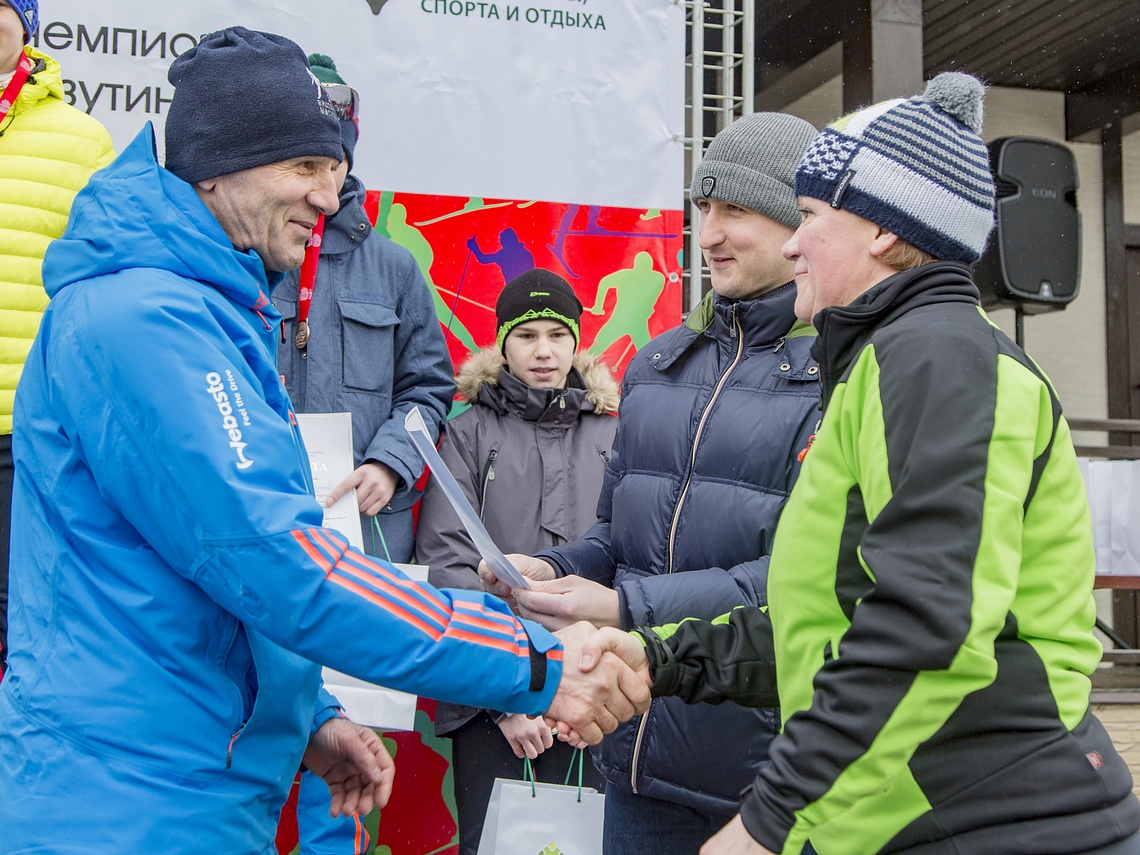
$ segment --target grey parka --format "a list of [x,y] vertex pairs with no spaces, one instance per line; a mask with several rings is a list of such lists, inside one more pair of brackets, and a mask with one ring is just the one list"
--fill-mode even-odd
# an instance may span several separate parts
[[[619,388],[608,367],[587,354],[577,354],[565,389],[535,389],[509,374],[499,350],[492,345],[471,356],[461,368],[456,382],[460,397],[473,405],[448,423],[438,450],[502,552],[532,554],[579,537],[596,521],[596,505],[616,429]],[[429,566],[429,580],[438,587],[480,589],[476,568],[481,558],[436,481],[429,480],[422,500],[416,536],[416,562]],[[440,704],[436,725],[437,734],[449,733],[470,719],[478,710]]]

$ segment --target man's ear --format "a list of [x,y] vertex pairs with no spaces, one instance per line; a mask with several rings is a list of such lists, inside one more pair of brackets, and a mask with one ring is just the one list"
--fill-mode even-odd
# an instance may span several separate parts
[[876,259],[880,258],[888,252],[895,246],[899,239],[897,235],[879,226],[878,232],[871,244],[869,248],[870,254]]
[[201,191],[207,193],[211,192],[215,188],[218,178],[209,178],[211,179],[206,179],[195,182],[195,187]]

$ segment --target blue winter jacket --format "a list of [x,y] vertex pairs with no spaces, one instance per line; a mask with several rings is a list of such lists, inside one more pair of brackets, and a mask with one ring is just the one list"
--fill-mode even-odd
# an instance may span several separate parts
[[[561,568],[616,588],[624,628],[664,624],[690,617],[711,619],[737,606],[765,604],[767,567],[776,524],[799,469],[798,457],[818,421],[818,367],[808,352],[814,338],[802,324],[793,331],[795,287],[789,284],[754,300],[733,301],[711,295],[683,325],[660,335],[640,350],[625,373],[618,430],[599,502],[597,523],[580,539],[540,554]],[[596,761],[609,783],[633,792],[729,816],[737,811],[740,791],[755,778],[757,765],[767,759],[767,746],[779,729],[778,710],[748,710],[734,704],[689,706],[677,698],[656,699],[648,713],[620,727],[593,750]]]
[[411,561],[414,546],[412,508],[421,493],[413,487],[425,468],[404,427],[404,416],[417,405],[435,439],[451,405],[455,390],[451,360],[427,284],[410,252],[374,231],[363,208],[365,188],[350,174],[340,196],[341,209],[326,221],[308,321],[313,333],[304,352],[293,343],[298,303],[299,273],[290,271],[270,295],[282,315],[284,335],[278,337],[278,363],[297,413],[351,412],[356,466],[372,459],[390,467],[402,481],[387,507],[377,516],[384,538],[373,547],[372,519],[361,515],[366,552],[398,562]]
[[0,839],[5,853],[272,853],[275,824],[311,729],[333,713],[318,699],[319,662],[372,681],[434,697],[535,714],[547,708],[560,677],[560,650],[549,632],[517,620],[500,601],[469,592],[443,592],[411,582],[389,565],[351,550],[341,536],[320,527],[322,514],[310,492],[310,470],[273,357],[280,319],[265,295],[270,287],[258,255],[237,250],[190,186],[158,166],[149,125],[76,199],[68,230],[47,252],[43,275],[51,300],[15,398],[10,670],[0,687]]

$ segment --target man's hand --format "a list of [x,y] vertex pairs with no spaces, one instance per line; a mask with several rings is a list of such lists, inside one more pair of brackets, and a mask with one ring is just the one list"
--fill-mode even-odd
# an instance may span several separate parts
[[533,760],[554,744],[551,729],[542,718],[531,718],[522,714],[513,714],[498,722],[498,726],[510,745],[515,755],[520,759],[527,757]]
[[389,799],[393,784],[395,767],[379,736],[371,729],[357,725],[343,718],[337,717],[325,722],[310,739],[302,760],[305,766],[324,780],[331,793],[330,816],[349,816],[356,810],[365,815],[375,807],[383,807]]
[[[579,622],[556,632],[563,644],[563,667],[561,680],[546,717],[549,724],[559,723],[560,732],[573,733],[577,743],[597,744],[605,734],[613,731],[619,723],[647,710],[650,703],[648,668],[643,650],[639,667],[629,645],[601,641],[590,649],[595,653],[603,651],[597,660],[587,657],[590,669],[584,672],[581,667],[583,649],[598,633],[589,623]],[[629,655],[636,663],[627,662],[621,654]]]
[[[504,557],[524,576],[531,580],[540,581],[556,579],[557,574],[553,567],[548,563],[540,559],[527,555],[519,554],[508,554]],[[511,602],[513,600],[511,587],[504,582],[499,581],[486,561],[480,561],[478,571],[484,590]]]
[[[643,643],[631,633],[612,628],[603,628],[588,638],[582,645],[579,660],[579,668],[584,674],[592,671],[607,653],[621,659],[652,687],[652,680],[649,673],[648,658]],[[567,742],[577,748],[581,748],[588,744],[577,731],[567,722],[548,719],[547,723],[558,731],[560,740]]]
[[744,826],[738,813],[733,819],[703,845],[700,850],[700,855],[776,855],[772,851],[762,846],[752,838]]
[[373,461],[364,463],[339,484],[330,491],[326,499],[325,506],[329,507],[355,487],[357,493],[357,500],[361,512],[369,516],[375,516],[389,503],[401,480],[394,470],[382,463]]
[[514,592],[520,615],[537,622],[551,630],[561,629],[579,620],[585,620],[597,627],[621,627],[617,592],[598,583],[576,576],[567,576],[546,582],[535,582],[533,591],[519,589]]

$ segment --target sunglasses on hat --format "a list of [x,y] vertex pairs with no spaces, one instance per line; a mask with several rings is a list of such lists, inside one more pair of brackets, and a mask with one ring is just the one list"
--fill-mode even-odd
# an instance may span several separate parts
[[357,120],[359,112],[359,96],[356,90],[346,84],[336,83],[321,83],[322,87],[329,98],[338,117],[342,120]]

